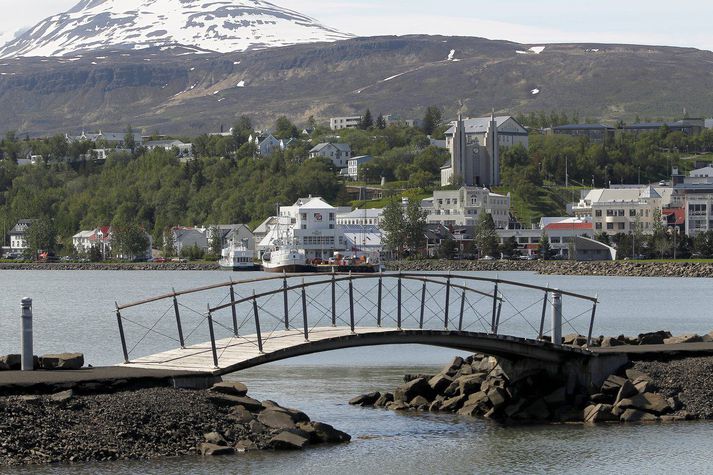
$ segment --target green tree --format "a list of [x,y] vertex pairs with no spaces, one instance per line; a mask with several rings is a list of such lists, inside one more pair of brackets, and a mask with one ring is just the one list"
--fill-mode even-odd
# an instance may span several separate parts
[[233,126],[232,131],[232,136],[236,149],[247,143],[249,136],[254,132],[254,128],[251,118],[245,115],[241,115],[238,120]]
[[295,138],[300,134],[297,128],[286,116],[282,116],[277,119],[275,126],[275,130],[273,134],[274,138],[283,139]]
[[423,132],[427,135],[433,135],[435,130],[441,125],[442,119],[442,112],[440,108],[436,106],[429,106],[426,110],[422,123],[422,128]]
[[442,259],[453,259],[456,255],[458,251],[458,244],[450,235],[442,241],[438,248],[437,253],[438,257]]
[[37,258],[39,252],[44,251],[51,253],[56,251],[57,241],[57,233],[53,222],[49,217],[44,217],[33,221],[26,231],[26,238],[29,252],[33,258]]
[[696,254],[700,257],[705,258],[713,258],[713,231],[707,231],[703,232],[700,232],[695,235],[693,242],[693,249]]
[[209,244],[209,250],[211,254],[211,257],[218,258],[218,256],[221,256],[222,250],[222,245],[221,232],[217,226],[211,226],[210,230],[211,238]]
[[124,140],[124,147],[134,152],[136,148],[136,142],[134,137],[134,133],[131,125],[128,125],[125,133]]
[[119,224],[112,227],[112,251],[115,256],[127,259],[133,259],[145,256],[149,245],[149,239],[145,232],[138,225],[132,224]]
[[387,248],[396,253],[396,257],[401,257],[407,241],[407,223],[403,208],[399,199],[391,199],[384,208],[381,226],[384,233],[384,242]]
[[386,121],[382,114],[379,114],[376,121],[376,128],[381,129],[383,129],[382,130],[386,128]]
[[511,236],[506,239],[503,242],[500,249],[503,255],[509,258],[514,256],[518,254],[518,250],[519,246],[517,240],[514,236]]
[[475,227],[474,240],[479,251],[480,257],[489,256],[494,256],[497,254],[499,247],[499,238],[497,234],[495,225],[492,217],[489,213],[483,212],[478,216],[478,220]]
[[425,244],[425,233],[427,225],[426,218],[427,214],[426,211],[421,208],[418,200],[411,199],[408,204],[405,211],[406,231],[406,242],[412,253],[417,253]]
[[545,260],[551,260],[554,256],[554,252],[551,246],[550,242],[549,237],[543,229],[540,239],[540,245],[539,249],[540,259]]
[[359,126],[362,130],[367,130],[371,129],[374,125],[374,123],[372,115],[369,109],[366,109],[365,113],[364,114],[361,118]]

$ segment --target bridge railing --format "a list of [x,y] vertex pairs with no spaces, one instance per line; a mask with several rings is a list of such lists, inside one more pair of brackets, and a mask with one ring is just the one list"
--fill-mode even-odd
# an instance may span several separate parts
[[[309,274],[279,275],[239,281],[233,281],[170,293],[122,305],[117,304],[115,309],[124,360],[129,363],[135,354],[151,354],[178,346],[184,349],[186,357],[197,352],[210,354],[215,366],[219,368],[222,355],[231,348],[253,348],[262,353],[270,341],[299,333],[306,341],[322,328],[344,327],[354,333],[368,329],[421,330],[445,330],[547,339],[559,344],[563,333],[583,334],[591,342],[598,298],[563,290],[508,280],[461,274],[404,272],[372,274]],[[548,312],[552,317],[546,326]]]

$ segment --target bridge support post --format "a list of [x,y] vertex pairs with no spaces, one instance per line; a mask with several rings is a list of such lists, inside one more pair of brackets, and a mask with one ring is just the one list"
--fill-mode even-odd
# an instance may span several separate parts
[[551,330],[552,344],[561,345],[562,333],[562,294],[556,289],[554,289],[552,297],[552,332]]
[[425,280],[422,285],[421,300],[420,316],[419,321],[419,329],[423,329],[424,321],[425,304],[426,290],[426,286],[427,284]]
[[[463,326],[464,310],[466,296],[466,292],[464,288],[461,295],[461,300],[459,318],[458,331],[462,331]],[[465,282],[464,285],[465,287]]]
[[498,283],[497,280],[494,286],[493,297],[492,307],[491,322],[491,333],[497,333],[496,324],[497,313],[498,293]]
[[354,333],[355,331],[355,322],[354,311],[353,288],[353,281],[351,276],[351,272],[350,270],[349,281],[349,302],[350,320],[350,324],[351,332]]
[[303,329],[305,341],[309,341],[308,334],[308,324],[307,309],[306,294],[306,290],[304,286],[304,278],[303,281],[303,285],[301,291],[302,306],[303,324]]
[[539,330],[539,334],[538,339],[542,339],[544,334],[544,328],[548,298],[548,292],[549,291],[545,290],[543,301],[541,317],[540,325]]
[[595,298],[596,300],[593,302],[591,316],[590,321],[587,338],[587,345],[591,347],[592,340],[592,336],[594,321],[595,316],[596,312],[598,298],[598,294]]
[[382,280],[383,272],[381,272],[379,278],[378,283],[377,306],[377,327],[381,327],[382,319]]
[[259,318],[258,308],[257,301],[255,297],[255,292],[253,289],[253,310],[255,322],[256,332],[259,352],[262,354],[263,352],[263,344],[261,334],[261,330]]
[[173,288],[173,304],[176,322],[179,339],[181,349],[185,349],[185,345],[180,316],[179,308],[175,291]]
[[125,336],[122,319],[119,307],[117,302],[115,302],[116,310],[116,314],[119,331],[123,354],[125,363],[129,363],[129,359],[127,346]]
[[336,273],[332,272],[331,291],[331,312],[332,326],[336,328],[336,279],[335,274]]
[[401,303],[402,305],[402,282],[401,273],[400,271],[397,284],[397,327],[400,331],[401,328],[402,314]]
[[495,332],[497,335],[499,328],[500,318],[502,306],[502,299],[501,299],[498,304],[498,307],[496,321]]
[[284,322],[285,330],[289,330],[289,317],[288,294],[288,284],[287,282],[286,271],[283,275],[283,300]]
[[444,311],[445,315],[444,316],[444,328],[446,329],[448,328],[449,314],[450,292],[451,285],[450,278],[450,270],[449,274],[446,280],[445,304]]
[[230,291],[231,307],[232,320],[233,326],[234,336],[238,336],[238,332],[237,315],[235,303],[235,295],[234,286],[232,282],[232,277],[231,279]]
[[207,318],[208,322],[211,345],[212,356],[214,364],[214,368],[218,368],[218,360],[216,344],[214,330],[213,320],[211,312],[209,308]]

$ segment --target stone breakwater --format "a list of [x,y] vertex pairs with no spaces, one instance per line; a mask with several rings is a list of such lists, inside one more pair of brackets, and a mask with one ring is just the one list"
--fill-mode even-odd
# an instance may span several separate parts
[[221,269],[217,263],[153,263],[149,262],[137,263],[31,263],[11,263],[5,262],[0,264],[0,270],[62,270],[66,271],[91,270],[110,270],[114,271],[118,270],[135,271],[196,271],[217,270]]
[[713,277],[713,263],[703,262],[657,262],[635,261],[602,261],[582,262],[578,261],[504,260],[485,261],[469,260],[402,260],[385,262],[386,269],[390,271],[431,271],[435,272],[460,271],[527,271],[553,275],[584,275],[607,276],[660,277]]
[[224,455],[253,450],[280,450],[301,449],[315,444],[348,442],[351,436],[326,424],[314,422],[302,411],[283,407],[272,401],[259,401],[247,396],[247,387],[235,381],[215,384],[210,390],[194,390],[163,388],[153,388],[107,394],[77,395],[71,389],[47,396],[32,395],[0,397],[0,465],[11,465],[145,459],[169,456],[204,455]]
[[481,417],[505,423],[545,423],[662,422],[713,418],[713,385],[709,383],[709,373],[713,368],[713,357],[691,358],[667,362],[659,361],[633,362],[608,377],[600,386],[578,387],[569,379],[556,376],[532,363],[517,362],[477,354],[464,359],[458,356],[436,375],[405,375],[403,384],[391,392],[373,392],[355,397],[348,403],[358,406],[383,408],[396,411],[423,411],[456,413],[463,416]]

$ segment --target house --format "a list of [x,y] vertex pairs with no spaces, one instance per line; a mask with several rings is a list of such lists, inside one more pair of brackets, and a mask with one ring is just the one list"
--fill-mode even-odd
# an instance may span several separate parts
[[[98,249],[101,254],[103,259],[107,259],[113,255],[112,250],[112,244],[115,237],[116,230],[110,226],[101,226],[92,230],[80,231],[72,237],[72,243],[76,252],[83,254],[88,254],[92,248]],[[142,254],[129,256],[127,255],[118,255],[115,257],[124,258],[150,258],[152,254],[152,237],[144,231],[148,244],[147,248]]]
[[173,243],[173,247],[176,255],[180,255],[183,251],[187,251],[191,248],[195,246],[199,249],[205,252],[209,250],[209,243],[205,228],[198,228],[177,226],[171,229],[171,236]]
[[427,212],[427,222],[441,224],[445,226],[475,226],[481,213],[490,213],[497,228],[507,228],[510,221],[510,195],[502,195],[490,192],[487,188],[464,186],[457,190],[435,190],[432,198],[424,200],[421,205]]
[[336,130],[352,128],[358,128],[360,124],[361,120],[361,116],[348,116],[344,117],[338,117],[330,118],[330,130]]
[[86,231],[80,231],[72,237],[72,241],[73,247],[75,252],[79,254],[86,254],[90,251],[93,246],[92,238],[95,234],[95,230],[88,230]]
[[114,153],[121,154],[130,154],[132,153],[130,149],[122,148],[118,147],[116,148],[111,148],[91,149],[89,157],[84,158],[90,158],[96,161],[105,161],[110,155]]
[[330,159],[336,168],[340,169],[348,167],[348,160],[352,157],[352,153],[350,145],[342,143],[319,143],[309,151],[309,157],[311,158],[322,157]]
[[495,117],[493,112],[490,118],[464,119],[460,116],[445,133],[447,146],[451,153],[451,158],[448,164],[441,168],[441,186],[447,186],[453,184],[460,184],[468,186],[496,186],[500,184],[500,163],[499,154],[501,149],[510,147],[520,144],[526,148],[529,146],[528,131],[511,116],[501,116]]
[[684,119],[672,122],[659,122],[637,123],[623,126],[623,132],[630,133],[637,135],[640,133],[650,132],[654,132],[664,127],[668,128],[671,131],[678,131],[688,135],[699,135],[705,127],[705,120],[696,118],[692,119]]
[[185,143],[179,140],[156,140],[154,141],[148,141],[144,143],[144,147],[149,150],[153,150],[159,148],[169,151],[176,149],[179,156],[192,156],[192,143]]
[[271,156],[274,152],[282,149],[282,145],[280,140],[276,139],[271,133],[266,135],[250,135],[248,141],[254,145],[255,145],[258,155],[265,156]]
[[702,168],[696,169],[690,172],[689,175],[692,178],[713,178],[713,166],[707,166]]
[[217,229],[221,242],[221,250],[232,245],[237,245],[242,243],[250,250],[255,250],[255,237],[248,227],[244,224],[230,224],[226,225],[206,226],[206,237],[209,247],[213,240],[213,232]]
[[340,225],[339,228],[343,235],[345,240],[347,253],[359,251],[359,252],[371,254],[381,253],[383,245],[383,235],[382,231],[378,226],[372,225]]
[[[90,133],[88,134],[83,131],[80,135],[72,136],[65,134],[65,138],[68,143],[77,142],[93,142],[95,143],[99,141],[103,142],[112,147],[125,148],[126,133],[110,132],[105,133],[100,130],[98,133]],[[143,136],[139,133],[133,133],[134,145],[138,147],[143,144]]]
[[28,249],[27,236],[28,229],[29,229],[34,221],[33,219],[19,219],[17,222],[9,232],[10,240],[10,252],[15,253],[20,253]]
[[399,115],[395,114],[389,114],[383,116],[384,121],[387,127],[390,126],[413,127],[419,126],[421,121],[412,119],[402,119]]
[[347,161],[347,165],[348,171],[347,173],[350,178],[356,181],[358,179],[360,167],[364,164],[369,162],[369,161],[373,160],[373,157],[369,155],[363,155],[359,156],[353,157]]
[[433,258],[437,253],[439,248],[444,241],[449,240],[455,240],[453,235],[450,231],[449,228],[441,224],[433,223],[428,223],[424,233],[424,242],[426,255]]
[[551,131],[555,134],[562,135],[567,135],[577,137],[586,137],[590,142],[603,143],[610,143],[615,137],[616,128],[601,124],[568,124],[552,127]]
[[497,233],[502,244],[509,239],[514,238],[518,245],[518,251],[521,255],[534,256],[539,254],[540,243],[543,232],[547,235],[552,250],[558,257],[569,258],[570,252],[575,250],[573,246],[577,237],[594,238],[593,226],[591,222],[575,218],[542,218],[539,224],[531,228],[511,229],[498,229]]

